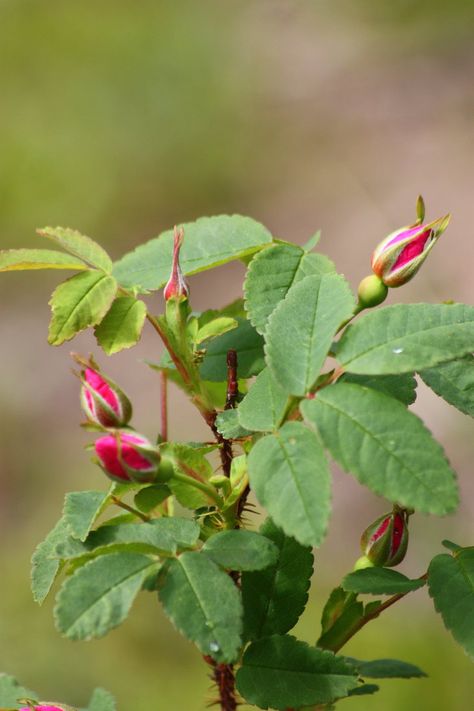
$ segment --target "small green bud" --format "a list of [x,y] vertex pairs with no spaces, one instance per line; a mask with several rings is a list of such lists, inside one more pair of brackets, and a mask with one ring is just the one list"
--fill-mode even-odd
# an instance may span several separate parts
[[377,275],[371,275],[364,278],[360,283],[358,288],[359,306],[366,308],[371,308],[377,306],[385,300],[389,289]]

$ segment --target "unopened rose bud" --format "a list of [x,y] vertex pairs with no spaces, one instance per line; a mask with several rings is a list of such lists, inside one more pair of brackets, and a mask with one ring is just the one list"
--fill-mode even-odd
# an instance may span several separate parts
[[120,388],[96,369],[88,366],[81,373],[82,386],[81,391],[81,402],[83,409],[89,420],[105,427],[121,427],[126,425],[131,418],[132,410],[130,401]]
[[155,480],[157,475],[160,461],[160,455],[156,448],[142,435],[119,432],[101,437],[95,443],[95,451],[98,457],[100,465],[109,477],[118,482],[151,482]]
[[164,297],[166,301],[173,297],[178,297],[187,298],[189,294],[189,290],[180,268],[179,257],[180,250],[184,237],[184,229],[175,227],[174,230],[174,241],[172,266],[170,278],[164,289]]
[[392,233],[376,247],[372,257],[372,269],[387,287],[398,287],[406,283],[414,277],[438,239],[448,226],[451,215],[447,215],[425,225],[420,224],[404,227]]
[[380,517],[365,530],[361,538],[361,550],[366,557],[374,566],[383,567],[392,567],[398,565],[404,558],[407,550],[408,542],[408,535],[407,518],[406,513],[402,510],[395,508],[393,512],[384,515]]

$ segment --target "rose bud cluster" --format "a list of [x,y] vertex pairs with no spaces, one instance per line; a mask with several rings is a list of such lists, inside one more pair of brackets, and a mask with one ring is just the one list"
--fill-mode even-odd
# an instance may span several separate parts
[[372,268],[375,275],[388,287],[398,287],[406,283],[413,278],[442,234],[449,224],[450,214],[426,224],[417,224],[399,229],[392,233],[377,246],[372,257]]
[[121,483],[132,482],[152,482],[157,478],[160,461],[160,455],[158,451],[146,437],[135,433],[121,432],[102,436],[95,442],[95,449],[100,465],[106,474],[113,480]]
[[408,538],[407,513],[396,506],[393,511],[380,517],[363,532],[360,543],[362,552],[373,566],[384,567],[394,567],[404,560],[408,544]]
[[120,388],[111,380],[100,373],[98,369],[89,364],[81,371],[80,376],[82,382],[81,393],[81,402],[83,410],[90,421],[103,427],[124,427],[129,421],[132,414],[132,407],[130,401]]

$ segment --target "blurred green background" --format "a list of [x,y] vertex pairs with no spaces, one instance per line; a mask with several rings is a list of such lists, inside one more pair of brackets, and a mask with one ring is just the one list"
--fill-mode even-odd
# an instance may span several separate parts
[[[451,210],[454,221],[416,280],[389,297],[391,301],[455,299],[472,302],[472,242],[474,5],[471,0],[312,1],[296,0],[67,1],[0,0],[0,247],[38,246],[35,228],[53,223],[74,227],[102,242],[114,257],[175,224],[206,214],[240,212],[261,220],[278,236],[301,242],[322,227],[322,246],[354,286],[368,272],[370,249],[390,231],[413,220],[416,194],[424,193],[430,219]],[[95,684],[116,693],[120,710],[179,709],[202,711],[212,696],[201,656],[164,620],[152,594],[141,595],[128,622],[103,640],[71,644],[54,631],[51,601],[37,609],[29,593],[29,559],[33,548],[58,518],[65,491],[106,486],[83,447],[89,439],[79,428],[78,384],[70,374],[69,350],[99,353],[88,333],[56,350],[47,346],[48,298],[59,274],[33,272],[1,275],[0,284],[0,515],[2,590],[0,597],[0,667],[45,697],[85,704]],[[447,634],[423,590],[389,611],[347,647],[347,653],[364,658],[394,656],[421,665],[429,679],[385,682],[379,695],[341,702],[353,709],[460,711],[474,695],[471,663]],[[421,387],[415,408],[442,443],[459,476],[463,502],[458,514],[444,520],[416,516],[412,526],[412,544],[403,570],[418,575],[446,536],[464,544],[473,543],[472,428],[468,420]],[[296,631],[309,642],[318,638],[320,608],[327,594],[358,556],[358,535],[387,505],[335,470],[334,513],[328,541],[318,553],[311,602]],[[160,345],[147,331],[137,349],[99,361],[134,399],[136,428],[152,436],[157,427],[158,383],[141,360],[156,357]],[[191,279],[193,308],[201,309],[239,296],[243,266],[234,265]],[[171,425],[174,438],[191,439],[207,435],[182,397],[173,391]],[[154,308],[161,309],[161,296],[155,296]]]

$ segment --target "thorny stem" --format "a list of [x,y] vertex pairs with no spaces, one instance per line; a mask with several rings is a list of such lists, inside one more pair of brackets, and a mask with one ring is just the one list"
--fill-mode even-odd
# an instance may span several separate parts
[[235,687],[235,681],[233,669],[233,665],[227,664],[218,664],[212,657],[205,655],[204,660],[208,663],[212,670],[211,677],[215,683],[219,692],[219,702],[221,711],[236,711],[238,704]]

